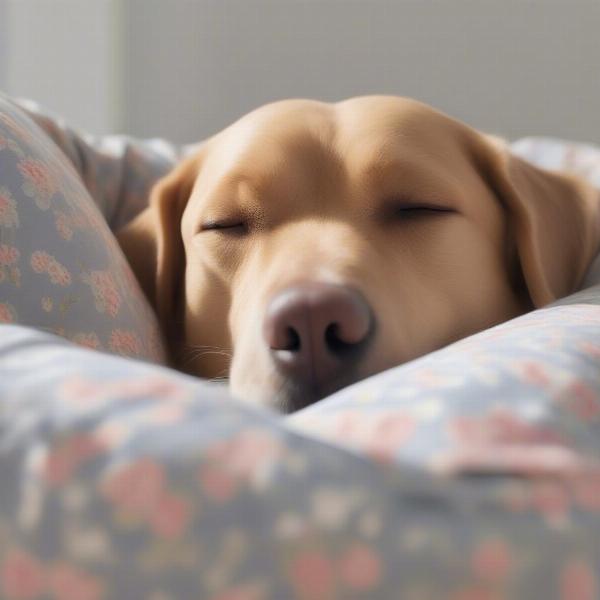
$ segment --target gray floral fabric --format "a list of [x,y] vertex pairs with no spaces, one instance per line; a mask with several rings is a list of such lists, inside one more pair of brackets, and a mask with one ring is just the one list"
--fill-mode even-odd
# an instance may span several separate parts
[[538,311],[363,382],[288,418],[231,400],[222,388],[163,369],[79,349],[58,337],[4,324],[0,355],[0,588],[3,598],[277,599],[516,598],[597,598],[600,537],[600,288],[595,288],[595,304],[570,304]]
[[[53,142],[19,106],[0,94],[0,323],[20,323],[63,336],[83,346],[156,362],[164,362],[164,351],[156,319],[143,294],[106,221],[106,205],[96,204],[84,186],[80,174]],[[103,180],[102,168],[87,169]],[[107,178],[105,194],[111,189],[112,178]],[[81,165],[91,162],[81,159]]]

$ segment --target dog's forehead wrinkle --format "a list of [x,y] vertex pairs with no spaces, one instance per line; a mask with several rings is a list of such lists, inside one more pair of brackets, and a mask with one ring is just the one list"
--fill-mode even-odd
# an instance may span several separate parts
[[298,100],[278,102],[263,107],[247,115],[222,132],[217,138],[213,154],[218,156],[211,168],[214,173],[216,168],[222,175],[242,165],[246,168],[257,163],[272,166],[267,171],[277,172],[277,168],[294,161],[294,157],[338,157],[351,158],[354,153],[365,154],[365,148],[371,148],[373,162],[377,162],[399,147],[411,149],[413,153],[423,153],[425,149],[433,150],[437,144],[447,144],[458,124],[451,119],[420,103],[404,98],[377,96],[359,98],[333,105],[314,101]]
[[346,174],[342,163],[328,148],[320,148],[312,141],[314,148],[309,151],[296,153],[285,150],[276,145],[262,153],[259,160],[252,160],[252,155],[239,161],[232,169],[204,189],[198,196],[203,198],[203,207],[225,211],[237,208],[245,213],[264,217],[263,208],[272,207],[276,211],[271,216],[281,215],[285,208],[290,219],[294,219],[307,212],[316,214],[325,209],[329,198],[335,199],[346,186]]
[[[423,125],[423,114],[436,113],[412,101],[388,99],[382,110],[374,111],[373,98],[358,100],[351,112],[320,103],[297,101],[277,103],[265,110],[260,110],[230,127],[217,145],[219,157],[217,169],[212,170],[214,178],[244,181],[256,191],[259,201],[269,196],[262,192],[278,182],[292,184],[300,182],[329,185],[345,176],[360,174],[374,178],[385,168],[391,169],[404,160],[409,164],[439,162],[447,156],[452,143],[451,127],[445,126],[443,135],[439,135],[439,128]],[[369,118],[365,118],[364,111],[370,111]]]

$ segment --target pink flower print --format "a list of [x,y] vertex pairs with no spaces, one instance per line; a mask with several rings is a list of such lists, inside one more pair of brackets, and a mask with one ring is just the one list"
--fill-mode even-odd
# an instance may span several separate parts
[[402,447],[412,435],[415,429],[416,422],[413,416],[405,414],[388,414],[377,418],[374,426],[370,427],[370,434],[366,444],[366,450],[370,456],[384,462],[392,461],[394,456]]
[[243,477],[252,477],[265,468],[269,466],[272,462],[282,450],[280,443],[269,434],[259,431],[252,431],[251,430],[242,433],[234,442],[230,459],[232,459],[231,466],[235,472]]
[[356,543],[345,551],[339,561],[339,569],[340,577],[346,586],[354,590],[363,592],[368,590],[372,590],[380,581],[382,572],[381,561],[376,551],[367,545],[362,543]]
[[16,312],[13,306],[8,303],[4,303],[0,302],[0,323],[14,323],[17,319]]
[[[172,424],[184,421],[187,415],[183,404],[174,402],[164,402],[154,405],[145,412],[144,420],[149,423],[153,423],[165,425],[168,424]],[[157,386],[159,390],[161,388]]]
[[4,244],[0,244],[0,266],[9,266],[15,263],[18,259],[20,255],[19,250],[15,247]]
[[64,287],[71,283],[71,277],[69,271],[62,265],[55,260],[48,266],[48,273],[50,277],[51,282]]
[[563,569],[560,575],[560,580],[561,600],[592,600],[596,598],[599,590],[597,577],[591,565],[582,560],[571,560]]
[[19,258],[20,254],[17,248],[4,244],[0,244],[0,283],[6,280],[7,278],[16,285],[20,285],[20,272],[18,267],[13,266]]
[[198,477],[200,486],[206,496],[220,503],[228,501],[235,496],[238,486],[238,479],[221,468],[209,464],[201,466],[198,472]]
[[110,397],[105,389],[106,385],[77,376],[73,376],[64,380],[59,389],[60,396],[64,401],[80,407],[98,407],[103,405]]
[[503,409],[496,409],[482,416],[472,416],[458,417],[450,421],[449,425],[450,435],[458,444],[486,443],[535,445],[540,444],[564,444],[564,440],[560,434],[549,428],[541,425],[529,423],[508,411]]
[[591,357],[595,359],[600,359],[600,344],[595,343],[587,341],[581,343],[579,347],[581,351],[587,354]]
[[68,217],[65,213],[59,211],[55,211],[55,223],[57,231],[62,239],[69,241],[73,235],[73,230],[70,225],[70,221]]
[[105,392],[111,397],[118,395],[131,400],[142,399],[146,399],[151,396],[162,400],[173,399],[183,399],[189,397],[190,391],[182,386],[167,380],[160,376],[153,376],[142,378],[133,378],[129,377],[122,380],[116,380],[104,386]]
[[504,409],[498,409],[482,416],[463,416],[448,420],[448,432],[453,444],[452,448],[443,452],[436,461],[438,470],[448,473],[467,472],[471,471],[506,472],[527,477],[541,476],[550,474],[565,476],[571,475],[581,467],[581,458],[568,444],[561,433],[542,423],[530,423]]
[[140,355],[142,348],[141,342],[135,333],[126,330],[116,329],[112,331],[109,342],[109,348],[115,353],[125,356],[136,356]]
[[143,518],[153,514],[164,494],[165,488],[165,475],[163,466],[148,458],[120,468],[117,472],[110,475],[103,485],[102,490],[104,497],[118,509],[132,515],[137,515]]
[[78,333],[73,336],[72,339],[73,342],[83,347],[91,349],[99,349],[101,346],[100,341],[96,333],[92,332],[90,333]]
[[283,449],[279,441],[269,433],[261,430],[254,430],[250,429],[242,432],[227,442],[219,442],[207,451],[206,455],[231,475],[245,481],[255,480],[265,473],[281,453]]
[[519,372],[522,379],[529,384],[535,386],[543,388],[549,384],[550,379],[545,369],[543,364],[535,361],[525,361],[523,364],[519,365]]
[[75,228],[85,228],[87,224],[86,218],[82,215],[72,214],[70,215],[64,212],[56,210],[54,211],[55,221],[55,225],[60,237],[67,241],[71,240],[74,234]]
[[504,579],[508,576],[512,564],[510,551],[505,542],[499,539],[489,539],[480,544],[475,550],[471,558],[471,567],[474,574],[479,578],[491,581],[498,581]]
[[27,600],[39,598],[43,592],[45,587],[45,571],[42,564],[34,557],[26,553],[19,550],[14,550],[8,552],[0,566],[0,588],[3,592],[2,597],[12,600]]
[[67,483],[80,466],[86,462],[93,459],[104,451],[104,445],[97,440],[91,434],[76,434],[52,447],[46,458],[44,469],[44,475],[46,480],[53,486],[59,486]]
[[150,525],[153,532],[159,537],[167,539],[173,539],[181,537],[185,530],[190,518],[191,510],[190,503],[183,498],[173,494],[165,493],[158,501],[150,517]]
[[80,407],[101,406],[109,400],[119,397],[131,401],[153,397],[163,400],[180,400],[188,398],[191,392],[188,388],[169,381],[160,376],[145,378],[128,377],[123,379],[104,382],[90,380],[76,376],[64,380],[60,390],[61,396],[65,401]]
[[42,251],[35,251],[30,258],[30,264],[33,270],[37,273],[48,273],[51,283],[64,287],[71,284],[71,276],[68,270],[51,255]]
[[568,387],[561,395],[558,402],[564,402],[569,409],[578,417],[582,420],[594,420],[600,416],[600,398],[595,390],[585,382],[577,380],[571,383]]
[[38,207],[43,210],[47,210],[50,205],[50,200],[57,190],[57,185],[48,168],[43,162],[32,158],[20,160],[17,166],[23,177],[24,181],[22,187],[24,193],[29,197],[34,199]]
[[113,277],[109,271],[93,271],[82,276],[82,280],[91,287],[94,296],[96,309],[101,313],[105,313],[112,317],[117,315],[121,302],[121,298],[118,292]]
[[94,577],[66,563],[60,563],[53,568],[49,574],[49,587],[52,593],[52,598],[56,600],[99,600],[104,596],[102,584]]
[[217,442],[206,450],[207,462],[199,468],[198,473],[199,484],[207,496],[218,502],[224,502],[232,498],[237,492],[240,484],[258,481],[267,474],[272,464],[282,452],[282,447],[279,441],[268,433],[258,430],[248,430],[227,441]]
[[361,448],[373,458],[381,462],[390,462],[396,454],[414,433],[417,423],[416,418],[412,415],[396,411],[379,413],[366,419],[362,412],[354,410],[347,410],[329,419],[327,424],[323,419],[310,425],[328,433],[337,439],[341,439]]
[[31,266],[33,270],[37,273],[41,273],[46,272],[52,258],[47,252],[37,251],[32,254],[30,261]]
[[5,187],[0,187],[0,225],[9,228],[15,228],[19,226],[19,217],[16,208],[16,204],[9,190]]
[[114,505],[116,509],[123,512],[129,517],[137,518],[139,522],[145,523],[156,536],[165,539],[174,539],[182,536],[190,520],[192,509],[191,503],[181,496],[168,492],[166,488],[166,479],[163,466],[150,459],[142,459],[133,464],[123,468],[110,476],[103,485],[102,492],[105,498]]
[[289,576],[297,598],[300,600],[322,600],[332,597],[335,587],[335,572],[333,562],[325,555],[317,551],[305,551],[294,558],[289,565]]

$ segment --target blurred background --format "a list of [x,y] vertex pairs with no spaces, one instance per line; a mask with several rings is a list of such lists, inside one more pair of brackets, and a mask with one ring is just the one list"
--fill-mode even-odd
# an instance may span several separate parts
[[409,95],[431,104],[479,128],[512,138],[539,133],[600,144],[600,0],[0,0],[0,89],[10,94],[33,98],[81,128],[96,133],[123,132],[143,137],[160,136],[179,142],[196,141],[216,131],[259,104],[287,97],[308,97],[330,100],[371,93]]

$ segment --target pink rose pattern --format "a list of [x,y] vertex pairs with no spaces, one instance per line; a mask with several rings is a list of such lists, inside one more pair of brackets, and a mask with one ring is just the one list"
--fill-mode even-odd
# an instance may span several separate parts
[[[83,141],[73,133],[68,133],[45,115],[30,113],[50,135],[52,140],[15,104],[0,95],[0,161],[2,165],[2,177],[0,181],[0,321],[26,325],[52,332],[86,348],[163,362],[164,350],[156,320],[100,211],[90,196],[74,166],[83,168],[81,154],[76,149]],[[121,175],[123,164],[115,160],[112,165]],[[102,181],[110,179],[106,173],[98,173]],[[68,154],[62,155],[55,142]]]
[[[0,159],[14,157],[17,185],[4,184],[13,202],[0,203],[0,267],[6,270],[0,286],[0,323],[38,324],[86,348],[61,343],[29,328],[0,328],[0,599],[113,600],[129,598],[233,600],[449,598],[453,600],[539,598],[590,600],[600,595],[600,292],[594,287],[559,306],[532,313],[354,386],[287,419],[231,400],[219,387],[147,365],[89,351],[103,349],[133,357],[160,338],[121,320],[132,293],[123,288],[122,263],[112,270],[93,262],[93,254],[67,251],[80,237],[64,198],[50,155],[38,156],[29,146],[41,134],[0,97]],[[49,218],[44,235],[28,247],[14,234],[30,226],[29,206]],[[18,296],[5,273],[20,267],[23,287],[32,277],[40,286]],[[23,317],[20,299],[32,297],[41,314],[53,319],[42,323]],[[89,321],[71,323],[78,305],[109,326],[95,328]],[[73,136],[45,120],[54,133]],[[56,233],[52,246],[44,236]]]
[[109,343],[110,349],[115,353],[124,356],[138,355],[141,350],[141,343],[138,337],[133,332],[116,329],[112,332]]
[[91,287],[95,300],[95,305],[97,310],[102,313],[106,313],[112,317],[116,316],[119,310],[121,303],[121,299],[114,280],[110,272],[106,271],[92,271],[91,273],[82,275],[82,280]]
[[0,226],[7,228],[17,228],[19,225],[19,219],[14,198],[8,189],[4,186],[0,186]]
[[76,229],[85,229],[88,225],[86,218],[82,215],[75,213],[71,215],[59,210],[54,211],[56,229],[60,237],[67,241],[71,240]]
[[0,323],[17,323],[17,314],[13,306],[8,303],[0,302]]
[[83,347],[96,350],[101,349],[101,343],[96,333],[92,332],[88,333],[81,332],[76,334],[70,339],[75,343]]
[[6,281],[10,282],[18,287],[20,286],[21,274],[19,267],[16,265],[20,256],[19,250],[15,247],[4,244],[0,244],[0,283]]
[[32,255],[30,261],[31,268],[37,273],[45,273],[49,276],[51,283],[65,287],[71,284],[71,276],[68,270],[52,256],[45,252],[36,251]]
[[50,206],[50,201],[57,191],[58,187],[48,166],[43,162],[39,160],[31,158],[27,158],[17,162],[17,168],[20,172],[23,178],[22,189],[26,196],[34,199],[38,207],[43,210],[47,210]]

